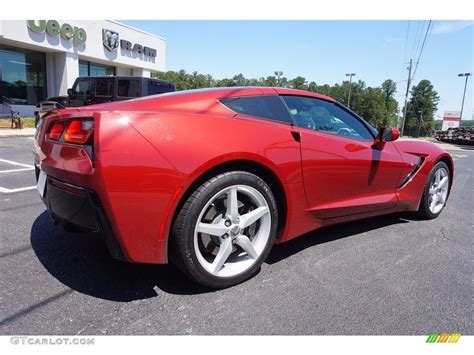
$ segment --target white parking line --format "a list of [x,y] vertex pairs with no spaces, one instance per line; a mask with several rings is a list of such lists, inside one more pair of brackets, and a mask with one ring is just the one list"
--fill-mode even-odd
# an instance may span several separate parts
[[8,188],[0,187],[0,192],[3,193],[7,194],[8,193],[12,193],[26,191],[36,189],[36,185],[34,186],[24,187],[20,188],[10,189]]
[[12,161],[4,159],[0,159],[0,162],[8,163],[9,164],[19,166],[30,168],[34,168],[34,166],[32,165],[25,164]]
[[2,170],[0,170],[0,174],[3,173],[7,173],[23,171],[29,171],[35,169],[33,168],[22,168],[18,169]]
[[[20,167],[20,168],[15,169],[1,170],[0,173],[7,173],[23,171],[33,170],[34,166],[32,165],[20,163],[17,162],[4,159],[0,159],[0,163],[1,162],[9,164]],[[36,184],[35,186],[30,186],[18,188],[14,188],[12,189],[0,186],[0,193],[4,193],[5,194],[32,190],[36,188]]]

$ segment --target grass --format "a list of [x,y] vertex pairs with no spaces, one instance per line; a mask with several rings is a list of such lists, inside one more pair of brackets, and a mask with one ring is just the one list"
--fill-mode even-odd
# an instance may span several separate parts
[[[23,117],[22,116],[21,121],[23,125],[23,128],[34,128],[35,126],[35,118],[33,117]],[[3,116],[0,120],[0,128],[11,128],[11,118],[3,118]]]

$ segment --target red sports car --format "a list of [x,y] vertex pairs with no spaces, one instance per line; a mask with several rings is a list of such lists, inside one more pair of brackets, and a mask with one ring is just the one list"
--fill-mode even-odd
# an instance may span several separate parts
[[435,144],[418,141],[394,141],[400,136],[396,128],[382,128],[377,131],[355,113],[329,97],[309,92],[283,88],[251,87],[234,87],[185,91],[121,102],[55,111],[46,115],[37,131],[35,149],[38,189],[53,219],[64,226],[101,234],[114,257],[137,263],[165,263],[172,261],[195,281],[212,288],[223,288],[242,282],[255,274],[269,253],[273,243],[282,243],[323,226],[401,211],[413,211],[428,219],[437,217],[445,206],[453,179],[453,161],[449,154]]

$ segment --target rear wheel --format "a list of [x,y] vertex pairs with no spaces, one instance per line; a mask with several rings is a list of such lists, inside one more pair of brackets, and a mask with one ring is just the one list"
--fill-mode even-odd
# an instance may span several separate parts
[[241,282],[253,276],[258,270],[270,251],[276,233],[277,219],[277,211],[276,202],[269,186],[259,177],[251,173],[240,171],[235,171],[218,175],[207,181],[194,191],[181,208],[173,226],[172,245],[173,258],[176,263],[187,275],[200,284],[213,288],[225,288]]
[[433,219],[439,216],[439,215],[444,208],[449,194],[450,178],[450,173],[449,168],[445,162],[438,162],[433,168],[426,183],[424,191],[418,212],[421,217],[425,219]]

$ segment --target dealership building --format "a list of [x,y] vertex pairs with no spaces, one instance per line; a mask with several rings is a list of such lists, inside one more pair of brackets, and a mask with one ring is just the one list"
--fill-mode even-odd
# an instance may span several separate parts
[[114,21],[82,21],[28,20],[22,21],[0,20],[0,103],[9,102],[14,110],[20,112],[22,116],[32,115],[37,103],[51,96],[66,95],[77,77],[88,76],[128,76],[149,77],[152,71],[165,71],[166,39]]

